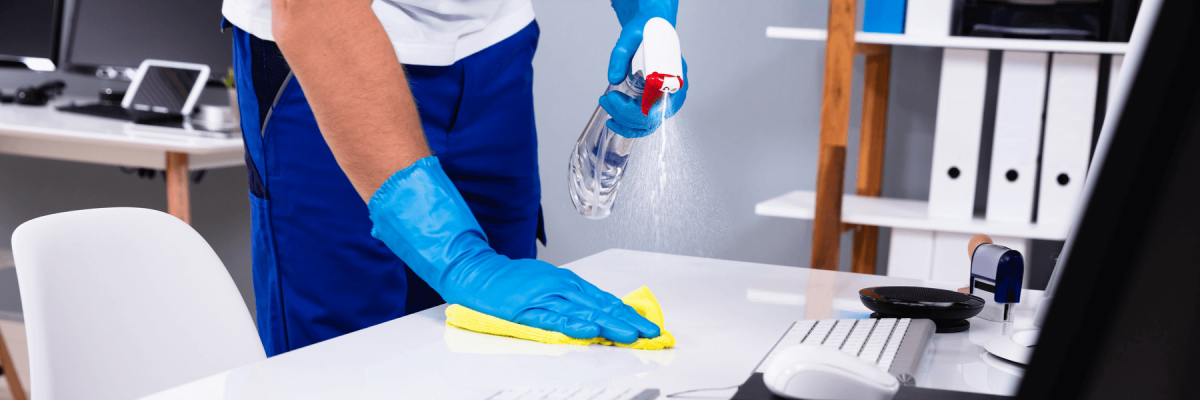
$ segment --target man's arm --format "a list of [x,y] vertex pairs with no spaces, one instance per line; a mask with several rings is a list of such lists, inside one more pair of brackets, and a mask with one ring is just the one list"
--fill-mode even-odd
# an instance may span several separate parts
[[584,339],[600,336],[622,343],[659,336],[662,329],[607,292],[603,292],[572,272],[534,259],[511,260],[489,248],[486,237],[466,203],[427,148],[416,108],[401,66],[385,31],[366,0],[272,0],[272,28],[275,40],[304,89],[326,143],[361,197],[368,202],[373,236],[381,240],[446,300],[503,319]]
[[272,34],[305,92],[323,136],[340,166],[362,198],[367,201],[392,174],[431,154],[425,141],[418,114],[401,65],[386,33],[370,6],[371,0],[272,0]]

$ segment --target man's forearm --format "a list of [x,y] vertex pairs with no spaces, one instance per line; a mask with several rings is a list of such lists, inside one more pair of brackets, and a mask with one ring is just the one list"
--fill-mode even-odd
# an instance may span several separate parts
[[361,197],[366,201],[394,173],[431,154],[425,141],[417,111],[401,65],[381,24],[371,9],[369,0],[272,0],[272,34],[304,90],[322,133],[337,161]]

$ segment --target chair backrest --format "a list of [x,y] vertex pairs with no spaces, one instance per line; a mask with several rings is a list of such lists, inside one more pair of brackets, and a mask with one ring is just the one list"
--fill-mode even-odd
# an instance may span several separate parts
[[16,228],[12,242],[28,338],[31,374],[31,395],[39,399],[129,399],[143,396],[266,358],[250,314],[225,267],[206,241],[187,224],[163,212],[132,208],[106,208],[54,214],[29,221]]

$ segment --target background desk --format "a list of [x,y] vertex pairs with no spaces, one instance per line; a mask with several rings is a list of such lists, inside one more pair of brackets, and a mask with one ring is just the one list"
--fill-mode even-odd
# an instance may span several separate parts
[[62,112],[51,106],[25,106],[13,104],[0,104],[0,153],[108,165],[165,170],[167,179],[168,212],[190,224],[190,209],[188,171],[192,169],[208,169],[244,165],[243,145],[240,133],[228,138],[207,138],[186,130],[139,125],[124,121]]
[[[856,318],[868,313],[856,297],[859,288],[882,285],[919,285],[952,289],[963,284],[926,281],[620,250],[609,250],[563,266],[618,296],[646,285],[655,293],[665,312],[666,327],[678,338],[677,348],[661,351],[646,351],[597,346],[548,345],[474,333],[445,326],[444,305],[168,390],[150,398],[246,399],[259,398],[318,399],[483,399],[502,388],[545,388],[575,386],[649,387],[662,389],[663,395],[691,389],[728,387],[741,384],[794,320],[809,318]],[[918,386],[1011,395],[1016,391],[1022,371],[987,354],[979,344],[1004,332],[1005,325],[974,319],[968,332],[935,335],[933,355],[918,378]],[[1041,292],[1028,290],[1016,310],[1018,321],[1007,326],[1028,327]],[[734,389],[696,394],[708,398],[729,398]]]

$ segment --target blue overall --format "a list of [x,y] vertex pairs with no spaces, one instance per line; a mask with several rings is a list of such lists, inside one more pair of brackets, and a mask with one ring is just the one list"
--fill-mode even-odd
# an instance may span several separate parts
[[[337,164],[318,127],[304,94],[275,44],[257,38],[235,27],[233,51],[252,208],[252,254],[258,328],[268,357],[404,316],[443,302],[439,297],[380,241],[372,237],[367,207]],[[496,251],[511,258],[535,258],[535,240],[544,238],[541,217],[536,135],[532,93],[532,62],[540,29],[535,22],[505,40],[448,66],[405,66],[429,146],[470,207]]]

